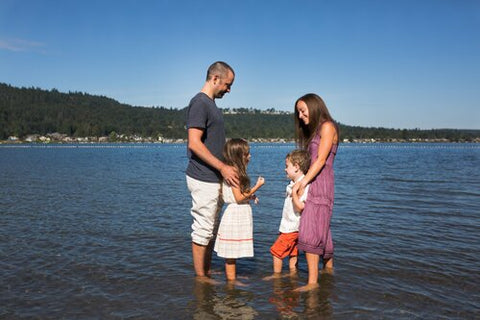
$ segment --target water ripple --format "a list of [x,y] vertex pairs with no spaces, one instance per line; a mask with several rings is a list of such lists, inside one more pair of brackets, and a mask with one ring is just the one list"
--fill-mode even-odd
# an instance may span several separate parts
[[298,276],[269,281],[261,280],[272,272],[269,248],[277,235],[285,189],[284,157],[294,146],[290,144],[276,145],[252,145],[251,177],[263,175],[267,183],[258,193],[260,204],[254,207],[255,258],[238,260],[238,274],[247,287],[229,287],[223,281],[223,261],[215,257],[212,262],[214,277],[221,285],[211,286],[194,281],[190,252],[190,199],[186,189],[184,170],[186,163],[185,145],[109,145],[0,147],[0,248],[2,277],[0,281],[0,318],[11,319],[35,318],[168,319],[212,319],[233,318],[256,319],[463,319],[479,318],[480,303],[479,222],[480,147],[472,144],[449,144],[435,145],[411,144],[341,145],[336,160],[336,194],[332,229],[336,250],[336,275],[321,275],[319,291],[298,295],[291,290],[306,282],[306,260],[301,256]]

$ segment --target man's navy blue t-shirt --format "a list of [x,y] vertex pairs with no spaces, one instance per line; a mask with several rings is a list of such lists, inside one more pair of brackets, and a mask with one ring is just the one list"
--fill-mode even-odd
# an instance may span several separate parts
[[[221,110],[216,106],[215,102],[204,93],[200,92],[192,98],[187,110],[186,120],[187,130],[190,128],[198,128],[203,130],[202,141],[212,154],[219,159],[223,161],[222,151],[225,141],[225,132],[223,115]],[[189,161],[186,174],[195,179],[206,182],[219,182],[221,178],[220,173],[215,169],[204,162],[187,148]]]

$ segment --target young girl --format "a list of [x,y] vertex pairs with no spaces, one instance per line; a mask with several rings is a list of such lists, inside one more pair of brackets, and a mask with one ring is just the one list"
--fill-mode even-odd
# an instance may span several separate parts
[[252,211],[249,202],[251,200],[258,202],[254,194],[264,183],[264,177],[259,177],[254,187],[250,188],[250,180],[247,174],[247,166],[251,157],[248,142],[242,139],[230,139],[225,145],[223,151],[224,160],[227,165],[231,165],[237,169],[240,183],[238,188],[230,186],[224,181],[222,185],[222,193],[223,199],[227,206],[222,216],[218,231],[214,249],[218,256],[226,259],[225,264],[225,270],[227,281],[234,281],[236,278],[236,259],[243,257],[253,257],[253,232]]
[[308,284],[298,289],[300,292],[318,287],[318,278],[320,257],[323,257],[323,267],[326,272],[333,272],[333,245],[330,227],[334,198],[334,178],[333,163],[337,150],[339,138],[338,128],[323,101],[317,94],[306,94],[298,99],[295,104],[295,116],[296,138],[297,143],[300,147],[309,151],[311,158],[311,164],[304,178],[294,186],[292,192],[302,192],[306,185],[310,183],[307,199],[304,206],[299,228],[298,249],[306,253],[308,272]]

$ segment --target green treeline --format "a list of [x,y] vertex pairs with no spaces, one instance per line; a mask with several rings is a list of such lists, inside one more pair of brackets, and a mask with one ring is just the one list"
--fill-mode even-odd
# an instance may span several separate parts
[[114,132],[127,135],[154,136],[162,135],[169,138],[182,137],[186,136],[184,125],[184,119],[183,112],[176,109],[133,107],[103,96],[96,96],[78,92],[61,93],[55,89],[49,91],[36,88],[17,88],[4,84],[0,84],[0,140],[12,135],[22,138],[30,134],[44,134],[56,132],[66,134],[73,137],[102,136],[107,136]]
[[[0,82],[0,140],[4,140],[11,136],[22,138],[31,134],[45,135],[56,132],[73,137],[109,136],[113,134],[136,135],[143,137],[161,137],[171,139],[186,139],[185,120],[185,108],[181,109],[158,107],[134,107],[103,96],[97,96],[79,92],[62,93],[55,89],[47,90],[36,88],[18,88]],[[270,139],[293,139],[293,113],[277,112],[273,109],[264,111],[243,108],[239,109],[224,110],[227,137],[243,137],[247,139],[265,138]],[[445,139],[452,141],[472,141],[480,137],[480,130],[458,130],[450,129],[428,130],[416,130],[356,127],[340,124],[341,140],[370,139],[382,140]]]

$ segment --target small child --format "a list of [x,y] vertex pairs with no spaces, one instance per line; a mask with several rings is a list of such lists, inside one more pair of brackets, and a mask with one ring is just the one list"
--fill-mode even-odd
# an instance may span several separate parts
[[225,270],[227,281],[235,281],[236,277],[236,259],[244,257],[254,257],[253,242],[253,230],[252,211],[249,201],[254,200],[257,204],[257,199],[254,194],[264,183],[264,177],[259,177],[254,187],[250,188],[250,180],[247,174],[247,166],[251,158],[249,145],[246,140],[240,139],[230,139],[225,145],[223,150],[224,162],[228,165],[234,166],[237,169],[239,178],[239,184],[238,188],[229,185],[225,182],[222,183],[222,193],[223,199],[227,206],[221,219],[214,248],[218,256],[226,259],[225,264]]
[[265,278],[266,280],[279,276],[282,270],[282,261],[285,257],[289,257],[289,267],[291,274],[297,271],[298,258],[297,260],[298,252],[297,245],[300,217],[308,192],[309,185],[307,185],[304,192],[300,197],[296,193],[292,193],[292,189],[295,183],[303,179],[310,166],[310,156],[308,151],[298,149],[292,151],[286,156],[285,163],[285,170],[287,177],[291,180],[289,184],[286,188],[286,197],[284,203],[281,222],[279,228],[280,234],[270,250],[273,257],[273,265],[274,275],[270,277]]

